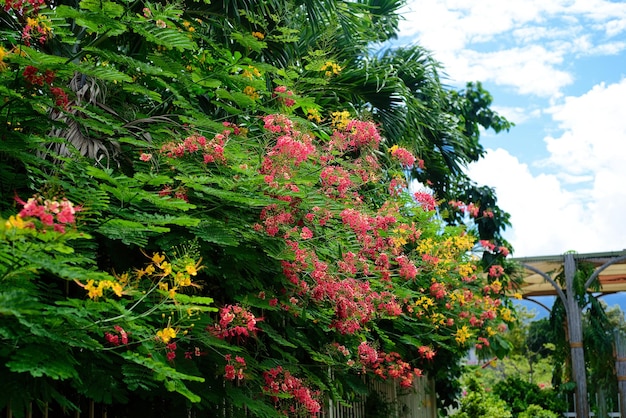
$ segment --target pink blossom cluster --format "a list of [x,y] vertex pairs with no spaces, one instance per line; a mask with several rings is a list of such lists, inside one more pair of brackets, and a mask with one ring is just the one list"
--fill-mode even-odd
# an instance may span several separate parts
[[384,379],[390,378],[399,380],[402,387],[411,387],[413,383],[413,379],[422,375],[422,371],[416,368],[412,368],[409,363],[405,362],[399,354],[395,352],[386,353],[382,351],[377,350],[365,341],[359,345],[358,350],[359,361],[364,371],[368,369],[373,370],[374,374]]
[[413,196],[416,202],[421,206],[423,210],[428,212],[433,210],[437,207],[437,203],[434,197],[431,193],[423,191],[415,192]]
[[313,415],[321,412],[321,405],[318,398],[321,394],[317,391],[313,391],[308,387],[304,383],[301,379],[292,375],[288,370],[284,370],[280,365],[263,373],[264,380],[265,384],[263,389],[271,398],[276,404],[277,409],[286,416],[298,416],[302,413]]
[[290,227],[294,221],[294,217],[292,213],[285,208],[277,205],[278,204],[272,204],[262,209],[260,216],[261,224],[254,225],[256,230],[263,230],[270,236],[276,236],[280,231],[282,227]]
[[400,256],[396,257],[395,261],[397,262],[400,269],[399,272],[399,276],[407,280],[412,280],[417,276],[418,270],[413,261],[409,259],[405,254]]
[[186,188],[182,187],[178,187],[174,189],[169,186],[166,186],[157,193],[161,197],[172,197],[176,199],[184,200],[184,201],[188,202],[189,200]]
[[114,333],[109,332],[105,332],[105,338],[107,342],[114,346],[124,345],[128,344],[128,336],[124,329],[118,325],[114,325]]
[[259,330],[256,325],[258,320],[251,312],[238,305],[226,305],[220,309],[218,324],[208,325],[207,329],[211,334],[221,339],[236,337],[238,338],[251,336],[249,334],[255,334]]
[[227,129],[221,133],[217,134],[210,140],[203,136],[194,134],[186,138],[182,141],[171,141],[162,145],[160,152],[170,158],[181,158],[187,155],[191,155],[197,153],[201,153],[205,164],[214,163],[220,163],[224,164],[226,160],[224,153],[224,149],[231,131]]
[[231,354],[227,354],[225,357],[226,361],[224,378],[227,380],[235,380],[239,381],[243,380],[245,376],[244,371],[246,368],[246,362],[243,357],[237,356],[233,359]]
[[[81,209],[73,205],[70,201],[64,198],[61,201],[44,199],[39,196],[35,196],[30,198],[25,202],[16,197],[16,201],[24,206],[18,214],[21,218],[34,218],[39,221],[46,227],[51,226],[56,232],[64,233],[66,225],[75,224],[75,213]],[[35,228],[35,224],[31,223],[26,225],[31,228]]]
[[388,191],[391,197],[395,197],[399,196],[407,189],[408,185],[405,178],[399,177],[394,177],[390,182],[388,187]]
[[277,134],[293,135],[294,131],[294,125],[292,121],[286,115],[280,114],[271,114],[263,117],[264,124],[264,128],[270,132]]
[[479,214],[479,207],[475,205],[472,203],[467,204],[463,202],[459,201],[450,201],[449,204],[451,207],[459,210],[463,212],[467,213],[472,217],[476,218]]
[[336,150],[342,152],[362,150],[378,150],[381,139],[380,135],[376,126],[373,122],[356,120],[351,120],[342,128],[334,131],[331,138],[328,149],[329,151]]
[[51,85],[54,81],[56,77],[56,73],[51,70],[42,71],[35,67],[28,65],[23,71],[22,75],[26,81],[30,84],[34,86],[44,86],[44,84]]
[[338,197],[343,198],[347,197],[346,193],[354,184],[351,179],[348,171],[342,167],[338,166],[327,166],[322,169],[320,176],[322,188],[322,192],[329,197]]
[[[391,156],[398,160],[403,168],[412,168],[417,160],[415,156],[408,150],[404,148],[395,146],[391,150]],[[418,160],[418,167],[424,169],[424,164],[422,160]]]
[[504,268],[500,265],[491,265],[488,271],[488,275],[493,278],[497,278],[501,277],[504,273]]
[[173,362],[176,357],[177,342],[172,342],[166,344],[166,357],[169,362]]
[[437,299],[442,299],[447,295],[447,291],[445,285],[439,282],[435,282],[431,284],[430,289],[430,294]]
[[435,357],[436,353],[436,352],[432,347],[428,346],[420,346],[418,349],[418,354],[423,358],[427,360],[431,360]]
[[272,187],[278,187],[278,180],[290,180],[293,176],[294,169],[298,167],[312,155],[316,152],[316,147],[311,143],[311,138],[305,135],[297,135],[298,139],[294,136],[288,134],[279,136],[276,140],[276,144],[266,153],[261,166],[260,173],[265,175],[265,182]]
[[487,240],[480,240],[479,243],[485,251],[492,252],[490,253],[502,255],[504,257],[508,256],[510,252],[508,248],[504,246],[497,246],[493,243]]
[[37,14],[42,7],[45,6],[45,0],[27,0],[25,3],[24,0],[5,0],[4,9],[6,13],[10,10],[14,10],[19,16],[22,16],[31,9],[34,14]]
[[292,107],[296,103],[294,99],[292,98],[293,94],[292,90],[288,90],[286,86],[279,86],[274,89],[274,96],[279,98],[277,99],[287,107]]

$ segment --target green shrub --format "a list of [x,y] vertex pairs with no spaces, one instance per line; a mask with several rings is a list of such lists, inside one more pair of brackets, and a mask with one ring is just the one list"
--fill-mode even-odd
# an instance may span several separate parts
[[507,403],[516,417],[521,413],[527,411],[531,405],[539,406],[544,409],[558,414],[564,412],[566,407],[564,402],[553,389],[541,389],[536,385],[515,377],[511,377],[507,379],[499,382],[494,385],[494,394]]
[[526,411],[522,412],[518,415],[518,418],[558,418],[559,414],[545,409],[538,405],[533,404],[528,407]]
[[472,379],[468,385],[468,394],[460,400],[460,409],[451,415],[451,417],[458,418],[482,418],[486,417],[493,418],[508,418],[513,417],[507,403],[495,396],[486,392],[478,383],[476,380]]

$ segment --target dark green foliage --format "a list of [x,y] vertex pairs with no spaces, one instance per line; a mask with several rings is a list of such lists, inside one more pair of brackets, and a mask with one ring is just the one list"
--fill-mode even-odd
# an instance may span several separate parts
[[497,383],[493,388],[493,393],[508,404],[514,416],[518,416],[521,412],[526,411],[530,405],[537,405],[547,410],[560,414],[566,411],[566,404],[563,398],[553,389],[541,389],[538,385],[527,382],[519,378],[512,377]]

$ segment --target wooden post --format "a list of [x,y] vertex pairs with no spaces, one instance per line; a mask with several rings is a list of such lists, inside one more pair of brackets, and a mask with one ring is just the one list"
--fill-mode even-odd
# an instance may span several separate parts
[[622,332],[616,329],[615,334],[615,346],[616,368],[616,373],[618,382],[619,398],[619,410],[622,415],[626,414],[626,335]]
[[573,254],[569,253],[564,255],[564,271],[566,284],[567,298],[567,316],[570,348],[572,363],[572,377],[576,384],[576,406],[577,418],[589,418],[589,408],[587,396],[587,391],[586,372],[584,355],[581,314],[580,308],[577,301],[574,288],[574,280],[576,269],[576,264]]

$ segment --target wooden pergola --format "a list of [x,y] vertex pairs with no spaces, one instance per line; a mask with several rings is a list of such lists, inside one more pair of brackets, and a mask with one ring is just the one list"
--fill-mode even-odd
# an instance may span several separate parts
[[[626,250],[619,252],[610,252],[579,254],[575,253],[566,253],[562,255],[514,258],[523,268],[521,274],[521,288],[516,290],[525,298],[531,300],[533,296],[556,296],[561,299],[565,307],[567,317],[568,337],[571,352],[573,380],[576,384],[576,414],[578,418],[589,418],[589,408],[587,394],[586,373],[582,334],[581,308],[567,290],[573,287],[574,278],[578,262],[590,263],[595,266],[595,270],[586,280],[584,288],[589,289],[592,284],[599,282],[600,293],[605,294],[626,291]],[[626,359],[619,356],[615,359],[620,395],[620,406],[622,412],[626,411]],[[559,273],[564,273],[564,287],[558,284],[556,278]]]

